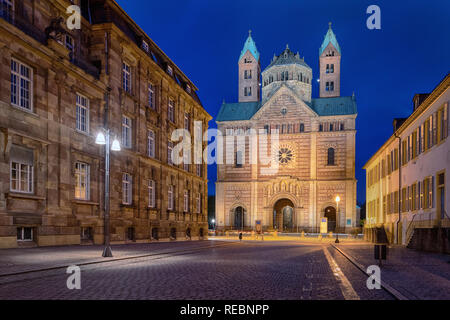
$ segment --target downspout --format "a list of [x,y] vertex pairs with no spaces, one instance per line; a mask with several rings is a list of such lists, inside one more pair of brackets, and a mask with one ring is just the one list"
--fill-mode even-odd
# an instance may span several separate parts
[[399,242],[400,237],[399,236],[399,225],[401,221],[401,211],[402,185],[401,176],[402,178],[401,172],[402,174],[402,164],[401,162],[402,156],[401,141],[402,143],[401,137],[397,135],[397,130],[394,134],[395,138],[397,138],[399,142],[398,152],[398,156],[399,176],[399,186],[398,195],[399,193],[398,200],[398,219],[396,224],[397,236],[397,244],[401,244]]

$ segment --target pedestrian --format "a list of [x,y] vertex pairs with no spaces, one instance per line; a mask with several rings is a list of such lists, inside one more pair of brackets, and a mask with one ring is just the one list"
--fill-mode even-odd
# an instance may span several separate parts
[[239,232],[239,240],[242,241],[243,237],[242,231],[240,234]]

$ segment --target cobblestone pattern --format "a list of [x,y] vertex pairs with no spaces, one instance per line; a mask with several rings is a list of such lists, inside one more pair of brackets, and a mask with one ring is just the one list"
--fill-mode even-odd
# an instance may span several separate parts
[[[381,271],[381,279],[410,299],[422,299],[426,300],[435,299],[450,299],[450,256],[448,255],[416,251],[402,247],[396,246],[389,248],[387,261],[383,261],[383,265]],[[368,245],[340,244],[339,247],[361,264],[367,267],[371,265],[377,265],[378,261],[374,260],[374,249],[373,245]]]
[[[0,299],[72,299],[76,300],[97,299],[147,299],[151,300],[168,299],[210,299],[214,300],[231,299],[241,300],[260,299],[296,300],[303,299],[343,299],[343,295],[323,253],[323,245],[319,244],[301,245],[297,243],[269,243],[245,242],[215,248],[213,244],[210,248],[180,255],[175,254],[166,256],[142,258],[98,264],[81,267],[81,290],[68,290],[66,286],[67,275],[64,270],[58,270],[0,278]],[[362,299],[391,299],[385,291],[369,292],[364,288],[366,279],[363,274],[347,261],[335,255],[335,259]]]

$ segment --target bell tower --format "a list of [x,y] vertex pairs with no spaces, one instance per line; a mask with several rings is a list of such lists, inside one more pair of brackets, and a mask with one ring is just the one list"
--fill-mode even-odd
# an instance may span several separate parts
[[260,61],[260,55],[256,47],[256,45],[251,35],[251,29],[249,35],[245,43],[240,56],[238,64],[239,66],[239,102],[256,102],[260,101],[260,76],[261,72]]
[[322,44],[319,50],[320,81],[320,98],[333,97],[340,97],[340,72],[341,54],[341,50],[335,35],[331,27],[331,23],[330,21],[328,31]]

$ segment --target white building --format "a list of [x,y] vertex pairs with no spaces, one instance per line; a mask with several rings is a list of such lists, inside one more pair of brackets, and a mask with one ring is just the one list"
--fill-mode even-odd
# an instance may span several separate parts
[[450,194],[448,186],[450,182],[450,146],[448,121],[449,117],[450,86],[450,74],[429,94],[419,94],[414,97],[414,111],[408,119],[394,119],[394,133],[364,166],[367,178],[367,215],[366,232],[369,238],[373,238],[372,230],[383,226],[390,242],[408,245],[415,233],[416,241],[431,242],[438,242],[442,234],[437,234],[439,227],[450,227],[449,212]]

